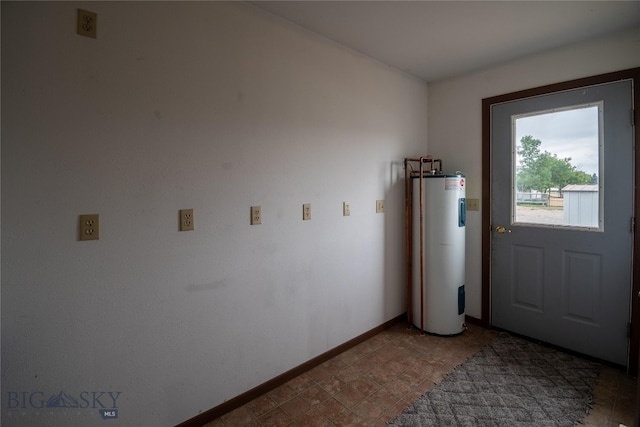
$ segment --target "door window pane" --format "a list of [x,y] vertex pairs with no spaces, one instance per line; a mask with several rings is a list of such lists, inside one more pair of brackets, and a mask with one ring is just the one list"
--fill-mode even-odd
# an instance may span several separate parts
[[577,227],[602,231],[602,134],[601,130],[602,102],[590,104],[512,116],[513,153],[512,204],[512,223],[553,227]]

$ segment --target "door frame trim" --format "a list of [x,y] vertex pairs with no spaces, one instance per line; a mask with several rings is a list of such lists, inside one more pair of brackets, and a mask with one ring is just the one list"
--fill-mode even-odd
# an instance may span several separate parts
[[[491,160],[491,107],[495,104],[536,96],[601,84],[610,83],[623,80],[633,80],[634,136],[634,144],[640,142],[640,67],[578,79],[519,91],[483,99],[482,104],[482,244],[482,304],[480,324],[486,327],[491,327],[491,200],[492,193],[491,182],[492,165]],[[640,297],[634,297],[640,294],[640,232],[635,232],[633,238],[631,313],[631,335],[628,370],[631,375],[637,375],[640,351]],[[634,153],[634,216],[637,221],[640,210],[640,173],[636,172],[635,168],[640,168],[640,149],[635,149]]]

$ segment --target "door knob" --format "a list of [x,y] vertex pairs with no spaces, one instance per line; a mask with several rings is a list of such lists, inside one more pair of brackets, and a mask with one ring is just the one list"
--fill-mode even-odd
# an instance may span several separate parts
[[503,226],[496,226],[495,231],[500,234],[507,233],[511,233],[511,230],[506,228]]

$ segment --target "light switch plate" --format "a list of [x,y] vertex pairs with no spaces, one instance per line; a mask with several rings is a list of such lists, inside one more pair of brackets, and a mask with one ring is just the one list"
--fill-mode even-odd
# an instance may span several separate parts
[[377,200],[376,203],[376,213],[384,213],[384,200]]

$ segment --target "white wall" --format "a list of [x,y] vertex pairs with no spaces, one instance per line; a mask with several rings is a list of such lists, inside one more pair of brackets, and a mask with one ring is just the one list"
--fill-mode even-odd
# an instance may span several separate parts
[[[108,425],[145,426],[171,425],[189,419],[404,312],[404,220],[401,159],[426,154],[427,85],[302,31],[245,4],[212,2],[2,3],[2,422],[14,426],[106,425],[97,412],[101,403],[110,406],[108,394],[94,403],[91,392],[122,392],[117,399],[119,418]],[[77,242],[78,214],[100,213],[101,240]],[[76,7],[98,13],[98,39],[75,35]],[[89,408],[32,408],[62,390]],[[178,209],[195,208],[196,232],[178,232]],[[249,206],[262,205],[263,225],[249,226]],[[312,203],[312,221],[301,221],[302,203]],[[375,214],[375,199],[386,199],[386,214]],[[352,217],[342,217],[342,201],[351,202]]]
[[[461,77],[429,84],[429,113],[428,118],[429,154],[443,158],[447,170],[462,170],[467,177],[466,197],[480,199],[482,195],[481,179],[482,175],[482,126],[481,115],[482,99],[521,90],[640,66],[640,28],[598,40],[533,56]],[[467,300],[466,314],[477,318],[481,318],[481,214],[473,211],[467,214],[467,242],[466,264],[467,282],[465,287]]]

